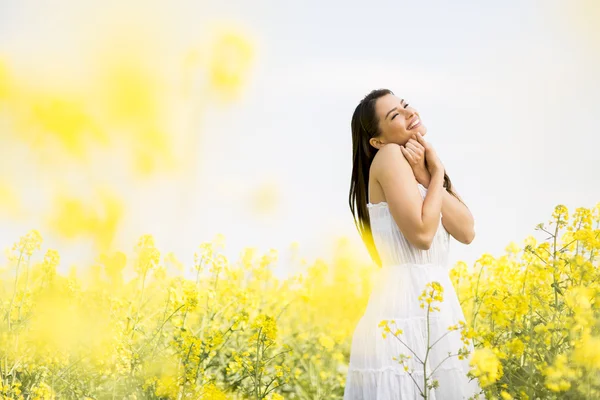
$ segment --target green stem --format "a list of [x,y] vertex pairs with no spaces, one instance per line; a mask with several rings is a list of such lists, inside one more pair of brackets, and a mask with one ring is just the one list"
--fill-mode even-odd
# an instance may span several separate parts
[[8,330],[10,333],[11,329],[11,318],[12,306],[14,302],[15,297],[16,297],[18,278],[18,274],[20,263],[22,259],[23,252],[21,249],[20,253],[16,268],[15,279],[13,289],[13,293],[10,304],[9,305],[7,316],[8,324]]
[[25,285],[23,293],[23,295],[20,302],[19,301],[18,314],[18,319],[20,322],[21,318],[21,311],[25,296],[27,292],[28,281],[29,275],[29,265],[31,256],[29,256],[25,265],[26,272],[25,281]]
[[423,366],[424,384],[424,399],[427,400],[429,392],[427,386],[427,373],[426,368],[428,356],[430,348],[430,320],[429,318],[431,306],[432,305],[428,304],[427,311],[427,319],[426,317],[427,325],[427,347],[426,354],[424,358]]
[[257,337],[256,354],[256,359],[254,371],[255,379],[255,394],[256,400],[260,400],[259,393],[260,387],[259,389],[260,383],[258,380],[258,371],[259,353],[260,335],[262,330],[262,326],[259,330]]
[[145,269],[144,272],[143,276],[141,292],[138,306],[136,312],[133,325],[131,334],[131,338],[133,339],[135,331],[136,326],[138,321],[140,310],[142,304],[145,287],[145,281],[147,274],[148,269]]

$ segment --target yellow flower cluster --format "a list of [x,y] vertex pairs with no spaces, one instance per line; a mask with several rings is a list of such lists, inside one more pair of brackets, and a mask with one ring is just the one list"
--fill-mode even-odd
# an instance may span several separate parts
[[418,298],[420,302],[420,308],[424,308],[427,302],[427,312],[436,311],[440,311],[440,308],[436,306],[432,306],[432,302],[443,302],[443,289],[442,285],[438,282],[433,281],[426,284],[426,287]]
[[277,334],[277,327],[276,322],[273,317],[264,314],[260,314],[251,324],[251,328],[255,330],[255,333],[248,339],[249,341],[248,345],[253,345],[260,340],[264,340],[267,344],[271,344],[276,340]]
[[479,348],[475,350],[469,364],[476,367],[471,371],[473,375],[477,377],[482,388],[488,386],[496,382],[503,374],[503,367],[495,352],[489,348]]
[[596,329],[600,324],[600,272],[597,256],[600,250],[600,203],[591,209],[580,207],[571,215],[564,205],[557,205],[548,224],[541,223],[535,228],[545,236],[544,242],[528,235],[522,246],[512,241],[506,248],[507,254],[498,258],[484,253],[471,269],[465,263],[457,263],[450,274],[470,324],[469,330],[477,349],[471,361],[475,373],[491,393],[506,393],[503,398],[555,398],[557,391],[567,398],[594,398],[600,396],[600,332]]

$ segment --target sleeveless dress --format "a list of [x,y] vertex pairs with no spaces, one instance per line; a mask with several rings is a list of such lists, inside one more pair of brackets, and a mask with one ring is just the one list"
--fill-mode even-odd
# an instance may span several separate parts
[[[429,282],[438,281],[443,288],[443,302],[435,301],[431,305],[439,307],[441,311],[431,311],[429,318],[429,347],[447,332],[430,350],[427,357],[426,366],[428,376],[435,370],[428,383],[438,380],[439,387],[429,390],[428,400],[460,400],[472,398],[481,391],[478,381],[466,376],[474,349],[472,342],[468,342],[469,356],[460,361],[457,355],[448,358],[448,353],[457,354],[459,349],[464,346],[459,330],[448,331],[449,326],[458,324],[459,320],[466,321],[449,274],[450,267],[448,257],[450,236],[440,221],[439,226],[429,250],[420,250],[409,243],[397,226],[385,202],[374,204],[368,202],[368,206],[374,243],[382,261],[382,268],[376,272],[373,288],[365,311],[353,333],[349,363],[343,400],[407,400],[422,399],[419,388],[423,390],[423,364],[415,359],[415,354],[424,361],[427,347],[427,304],[421,309],[419,297]],[[404,332],[396,338],[390,333],[383,339],[383,328],[378,326],[381,320],[388,320],[390,330],[400,329]],[[409,372],[395,359],[402,353],[412,357],[404,362],[409,366]],[[419,184],[421,194],[424,199],[428,189]],[[398,338],[408,345],[415,353],[414,355]]]

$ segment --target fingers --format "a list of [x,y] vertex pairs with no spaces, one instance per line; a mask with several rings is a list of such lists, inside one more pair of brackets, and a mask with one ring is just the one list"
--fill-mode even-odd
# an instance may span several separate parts
[[424,151],[425,147],[424,144],[420,143],[418,140],[417,135],[413,135],[412,138],[409,139],[408,142],[412,143],[419,148],[422,148]]
[[422,147],[422,145],[417,141],[415,136],[412,137],[414,138],[411,138],[407,141],[410,142],[414,144],[419,147]]
[[403,154],[410,164],[416,164],[417,162],[411,150],[409,150],[404,146],[400,146]]
[[417,136],[417,141],[424,147],[426,155],[429,152],[433,151],[433,147],[431,143],[425,140],[422,135],[421,136],[420,133]]
[[413,139],[410,139],[406,144],[405,146],[413,151],[418,154],[421,155],[424,153],[424,147]]
[[414,150],[408,148],[404,146],[401,146],[401,150],[407,160],[412,164],[418,164],[422,157],[419,153]]

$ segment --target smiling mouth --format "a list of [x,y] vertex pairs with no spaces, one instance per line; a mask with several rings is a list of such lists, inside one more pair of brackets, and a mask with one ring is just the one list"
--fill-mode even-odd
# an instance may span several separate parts
[[407,127],[407,130],[411,130],[420,125],[421,123],[420,118],[417,117],[410,125],[411,126]]

